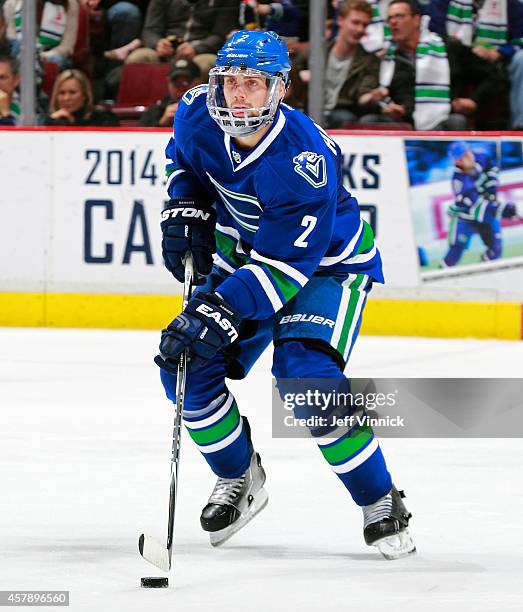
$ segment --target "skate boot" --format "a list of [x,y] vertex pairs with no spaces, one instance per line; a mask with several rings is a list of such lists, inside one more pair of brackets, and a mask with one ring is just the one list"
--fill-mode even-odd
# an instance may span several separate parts
[[402,500],[405,496],[403,491],[398,491],[394,485],[389,493],[372,504],[363,507],[364,523],[364,538],[367,545],[376,547],[385,558],[391,560],[400,558],[415,552],[416,548],[408,530],[408,524],[411,517]]
[[240,477],[231,479],[219,478],[210,497],[207,505],[203,508],[200,520],[202,528],[209,532],[211,545],[218,546],[227,540],[243,527],[268,504],[268,494],[263,487],[266,477],[259,455],[253,451],[249,467]]

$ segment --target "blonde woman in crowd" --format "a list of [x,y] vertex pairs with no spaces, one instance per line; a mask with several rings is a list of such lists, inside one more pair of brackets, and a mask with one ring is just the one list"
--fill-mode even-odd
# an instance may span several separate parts
[[49,115],[44,119],[44,125],[51,126],[119,126],[118,118],[111,112],[94,108],[93,103],[93,95],[91,85],[85,74],[78,70],[71,69],[60,73],[54,84],[51,98]]

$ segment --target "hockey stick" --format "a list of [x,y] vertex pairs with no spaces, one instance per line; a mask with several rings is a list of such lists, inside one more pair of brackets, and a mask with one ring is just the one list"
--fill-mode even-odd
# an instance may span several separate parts
[[[167,535],[167,546],[163,545],[155,539],[145,534],[141,534],[139,541],[139,550],[142,557],[157,567],[167,572],[171,569],[171,565],[174,531],[174,523],[178,482],[178,471],[180,452],[181,430],[185,396],[186,377],[187,355],[185,350],[180,356],[177,372],[176,391],[176,407],[173,430],[171,461],[171,471],[168,524]],[[193,277],[194,271],[192,256],[188,254],[185,261],[185,272],[182,311],[186,306],[192,294]]]

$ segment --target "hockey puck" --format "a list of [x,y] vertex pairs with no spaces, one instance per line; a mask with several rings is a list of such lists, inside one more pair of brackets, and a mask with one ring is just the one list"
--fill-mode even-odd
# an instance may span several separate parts
[[167,577],[141,577],[141,587],[146,588],[167,588],[169,584]]

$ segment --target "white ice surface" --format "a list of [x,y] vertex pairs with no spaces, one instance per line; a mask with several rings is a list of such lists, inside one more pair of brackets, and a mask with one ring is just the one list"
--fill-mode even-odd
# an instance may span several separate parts
[[[172,410],[159,383],[158,368],[151,362],[158,340],[157,333],[83,330],[0,329],[0,589],[70,589],[71,610],[174,611],[314,610],[479,611],[523,610],[523,440],[387,439],[381,443],[396,484],[406,490],[419,555],[394,562],[385,561],[363,543],[361,514],[310,440],[272,439],[270,431],[270,354],[265,354],[245,384],[232,384],[243,413],[248,416],[268,475],[269,506],[222,549],[212,549],[199,526],[199,514],[215,481],[187,435],[183,435],[179,503],[176,519],[175,563],[168,590],[144,590],[139,587],[140,577],[161,574],[139,556],[136,540],[142,531],[163,540],[166,531]],[[413,376],[518,377],[522,375],[523,343],[511,342],[382,338],[361,337],[352,357],[352,376]]]

